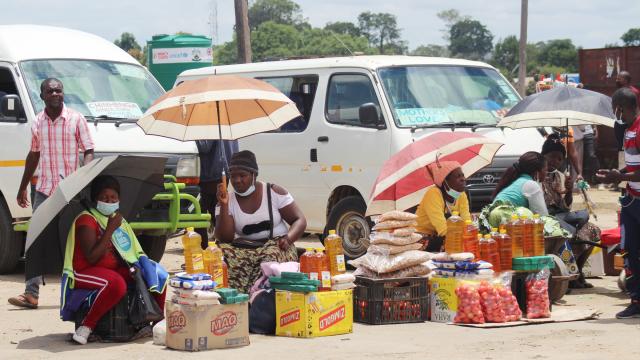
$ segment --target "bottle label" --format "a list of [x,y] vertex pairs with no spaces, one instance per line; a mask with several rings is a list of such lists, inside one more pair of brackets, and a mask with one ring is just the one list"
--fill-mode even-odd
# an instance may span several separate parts
[[204,266],[203,259],[201,254],[192,254],[192,260],[193,268],[195,272],[200,272],[204,271]]
[[309,275],[310,280],[319,280],[318,275],[318,273],[316,272],[310,272]]
[[341,254],[336,256],[337,268],[338,271],[341,272],[345,272],[346,270],[345,260],[344,255]]
[[322,277],[321,282],[323,288],[331,288],[331,275],[329,271],[322,271],[321,274]]
[[222,268],[220,268],[212,274],[212,278],[216,283],[216,289],[225,287],[224,286],[224,273]]

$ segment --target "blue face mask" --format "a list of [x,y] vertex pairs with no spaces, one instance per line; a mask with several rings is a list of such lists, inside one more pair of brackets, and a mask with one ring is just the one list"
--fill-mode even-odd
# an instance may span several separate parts
[[106,216],[109,216],[116,212],[119,208],[119,202],[113,203],[106,203],[101,201],[97,201],[97,204],[96,209],[101,213]]
[[454,199],[454,201],[455,201],[460,197],[462,193],[451,188],[445,180],[445,184],[447,188],[446,193]]

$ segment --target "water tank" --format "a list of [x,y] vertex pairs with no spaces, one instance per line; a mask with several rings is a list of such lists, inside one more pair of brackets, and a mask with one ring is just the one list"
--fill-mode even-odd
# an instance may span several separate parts
[[148,50],[148,66],[149,70],[167,91],[172,88],[177,77],[183,71],[196,68],[211,66],[213,61],[212,50],[212,42],[210,38],[200,35],[155,35],[151,40],[147,42]]

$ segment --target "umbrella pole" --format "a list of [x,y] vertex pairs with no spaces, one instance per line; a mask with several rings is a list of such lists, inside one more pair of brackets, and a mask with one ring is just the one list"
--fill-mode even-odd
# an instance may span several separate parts
[[568,152],[569,138],[569,133],[568,116],[566,119],[566,133],[567,139],[566,137],[567,151],[567,171],[570,177],[571,175],[571,159]]
[[220,112],[219,105],[220,105],[219,101],[216,101],[216,108],[218,124],[219,132],[219,139],[220,143],[219,144],[221,151],[222,174],[221,179],[222,188],[223,192],[227,192],[227,181],[225,167],[226,162],[225,155],[225,150],[222,136],[221,125]]

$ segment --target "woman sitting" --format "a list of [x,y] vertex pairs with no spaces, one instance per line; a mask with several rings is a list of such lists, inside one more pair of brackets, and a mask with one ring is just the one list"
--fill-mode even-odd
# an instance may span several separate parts
[[73,289],[97,290],[97,294],[82,323],[73,336],[73,340],[81,344],[86,344],[91,333],[100,319],[110,310],[120,302],[127,292],[128,284],[134,282],[129,270],[133,264],[140,267],[150,292],[154,295],[161,311],[164,307],[167,273],[160,266],[147,258],[129,225],[118,212],[120,188],[118,181],[112,176],[99,176],[91,183],[91,200],[95,203],[95,207],[81,213],[75,220],[69,232],[67,241],[63,274],[64,308],[67,297]]
[[297,261],[297,252],[294,244],[303,234],[306,228],[306,219],[290,194],[280,186],[267,184],[257,181],[258,169],[256,158],[252,152],[246,150],[233,154],[229,165],[230,177],[234,192],[224,192],[221,184],[218,188],[217,199],[215,237],[224,244],[221,244],[229,269],[229,286],[247,294],[251,287],[261,274],[260,263],[271,261],[281,262]]
[[545,157],[537,152],[527,152],[520,157],[518,161],[508,168],[501,178],[494,192],[494,200],[508,201],[515,206],[528,208],[534,213],[541,215],[548,215],[548,211],[545,203],[543,191],[539,181],[545,178],[547,171],[547,165]]
[[426,250],[432,252],[440,252],[442,247],[447,230],[447,225],[446,220],[455,210],[465,220],[471,220],[468,199],[465,192],[465,185],[466,183],[464,174],[459,163],[454,161],[443,161],[431,164],[426,167],[427,173],[433,180],[434,184],[428,188],[416,212],[418,225],[416,226],[417,231],[423,234],[427,243]]
[[[566,150],[558,134],[550,134],[542,147],[542,153],[547,160],[548,172],[542,184],[546,204],[550,214],[557,218],[561,226],[579,240],[596,241],[600,238],[600,229],[595,225],[589,222],[589,214],[586,210],[570,211],[573,200],[573,182],[571,177],[567,177],[558,169],[564,161],[566,156]],[[586,244],[572,244],[571,247],[576,259],[576,263],[580,275],[579,279],[570,283],[571,288],[589,288],[594,287],[585,280],[582,270],[594,247]]]

